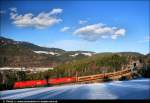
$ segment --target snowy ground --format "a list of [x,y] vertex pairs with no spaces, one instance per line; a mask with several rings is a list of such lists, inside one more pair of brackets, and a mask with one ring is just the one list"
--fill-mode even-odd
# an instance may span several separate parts
[[135,79],[137,80],[123,81],[115,81],[107,83],[103,83],[85,84],[81,84],[71,85],[52,87],[46,87],[36,88],[20,89],[4,91],[0,91],[0,99],[150,99],[150,79]]

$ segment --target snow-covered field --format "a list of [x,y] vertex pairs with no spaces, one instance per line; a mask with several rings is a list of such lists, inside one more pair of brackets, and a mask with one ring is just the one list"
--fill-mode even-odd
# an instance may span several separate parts
[[150,79],[135,79],[137,80],[123,81],[116,81],[105,83],[84,84],[69,85],[52,87],[31,88],[25,89],[20,89],[4,91],[0,91],[0,99],[150,99]]

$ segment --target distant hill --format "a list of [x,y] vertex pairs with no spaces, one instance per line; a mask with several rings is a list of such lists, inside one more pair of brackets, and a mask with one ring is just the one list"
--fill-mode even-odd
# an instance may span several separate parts
[[17,67],[34,67],[38,66],[44,67],[55,66],[61,63],[70,62],[68,61],[76,60],[88,57],[94,55],[94,52],[86,51],[67,51],[57,48],[52,48],[42,47],[31,43],[19,41],[14,41],[14,40],[3,37],[0,37],[0,67],[6,66]]
[[135,52],[120,52],[116,53],[118,54],[126,56],[145,56],[143,54]]
[[143,57],[144,55],[140,53],[134,52],[114,52],[116,53],[110,52],[105,52],[101,53],[97,53],[91,57],[99,58],[111,56],[117,54],[115,55],[126,56],[129,57],[127,56],[136,57]]
[[50,48],[38,46],[31,43],[25,42],[19,42],[19,46],[20,45],[26,48],[36,51],[46,51],[51,52],[64,53],[66,51],[61,49],[55,48]]
[[109,56],[116,54],[126,56],[135,56],[135,57],[139,56],[143,56],[145,55],[135,52],[123,52],[113,53],[111,52],[97,53],[89,51],[67,51],[57,48],[51,48],[43,47],[27,42],[21,41],[17,41],[0,36],[0,67],[8,66],[13,67],[54,67],[58,65],[59,64],[67,63],[72,61],[76,61],[78,60],[92,57],[91,59],[95,57],[98,58]]
[[22,47],[28,49],[35,51],[47,51],[51,52],[49,51],[54,52],[58,52],[62,53],[66,51],[61,49],[56,48],[52,48],[42,47],[28,42],[16,41],[14,41],[14,40],[2,37],[0,37],[0,42],[2,46],[6,45],[10,45],[8,44],[13,45],[17,45]]

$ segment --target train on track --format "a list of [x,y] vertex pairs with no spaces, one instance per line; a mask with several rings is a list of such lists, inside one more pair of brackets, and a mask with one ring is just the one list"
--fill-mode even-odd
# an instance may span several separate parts
[[14,84],[14,88],[20,88],[33,87],[42,86],[51,85],[49,86],[56,85],[64,84],[75,83],[84,82],[96,80],[101,79],[107,78],[105,77],[112,79],[120,78],[122,76],[129,76],[131,75],[131,71],[130,69],[126,69],[124,70],[111,73],[107,73],[94,75],[87,76],[75,77],[71,77],[55,78],[50,78],[47,80],[37,80],[23,81],[15,82]]
[[76,78],[74,77],[66,77],[62,78],[52,78],[47,80],[49,81],[45,80],[37,80],[23,81],[15,82],[14,84],[14,88],[19,88],[34,87],[43,86],[50,85],[50,86],[54,85],[63,84],[76,82]]

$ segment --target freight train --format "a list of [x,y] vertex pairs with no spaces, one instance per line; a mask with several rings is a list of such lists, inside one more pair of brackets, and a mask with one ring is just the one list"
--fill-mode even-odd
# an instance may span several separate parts
[[87,76],[75,77],[71,77],[55,78],[51,78],[47,80],[37,80],[25,81],[15,82],[14,84],[14,88],[20,88],[33,87],[42,86],[51,85],[49,86],[54,85],[67,84],[71,83],[84,82],[85,82],[85,83],[89,81],[89,82],[94,80],[103,79],[107,77],[111,79],[116,79],[117,77],[117,79],[121,77],[122,76],[131,76],[131,71],[130,69],[126,69],[124,70],[123,70],[111,73],[107,73],[94,75]]
[[16,82],[14,83],[14,87],[12,88],[19,88],[34,87],[42,86],[51,85],[56,85],[61,84],[72,83],[76,82],[76,78],[74,77],[66,77],[62,78],[56,78],[48,79],[48,83],[47,80],[36,80],[24,81]]

